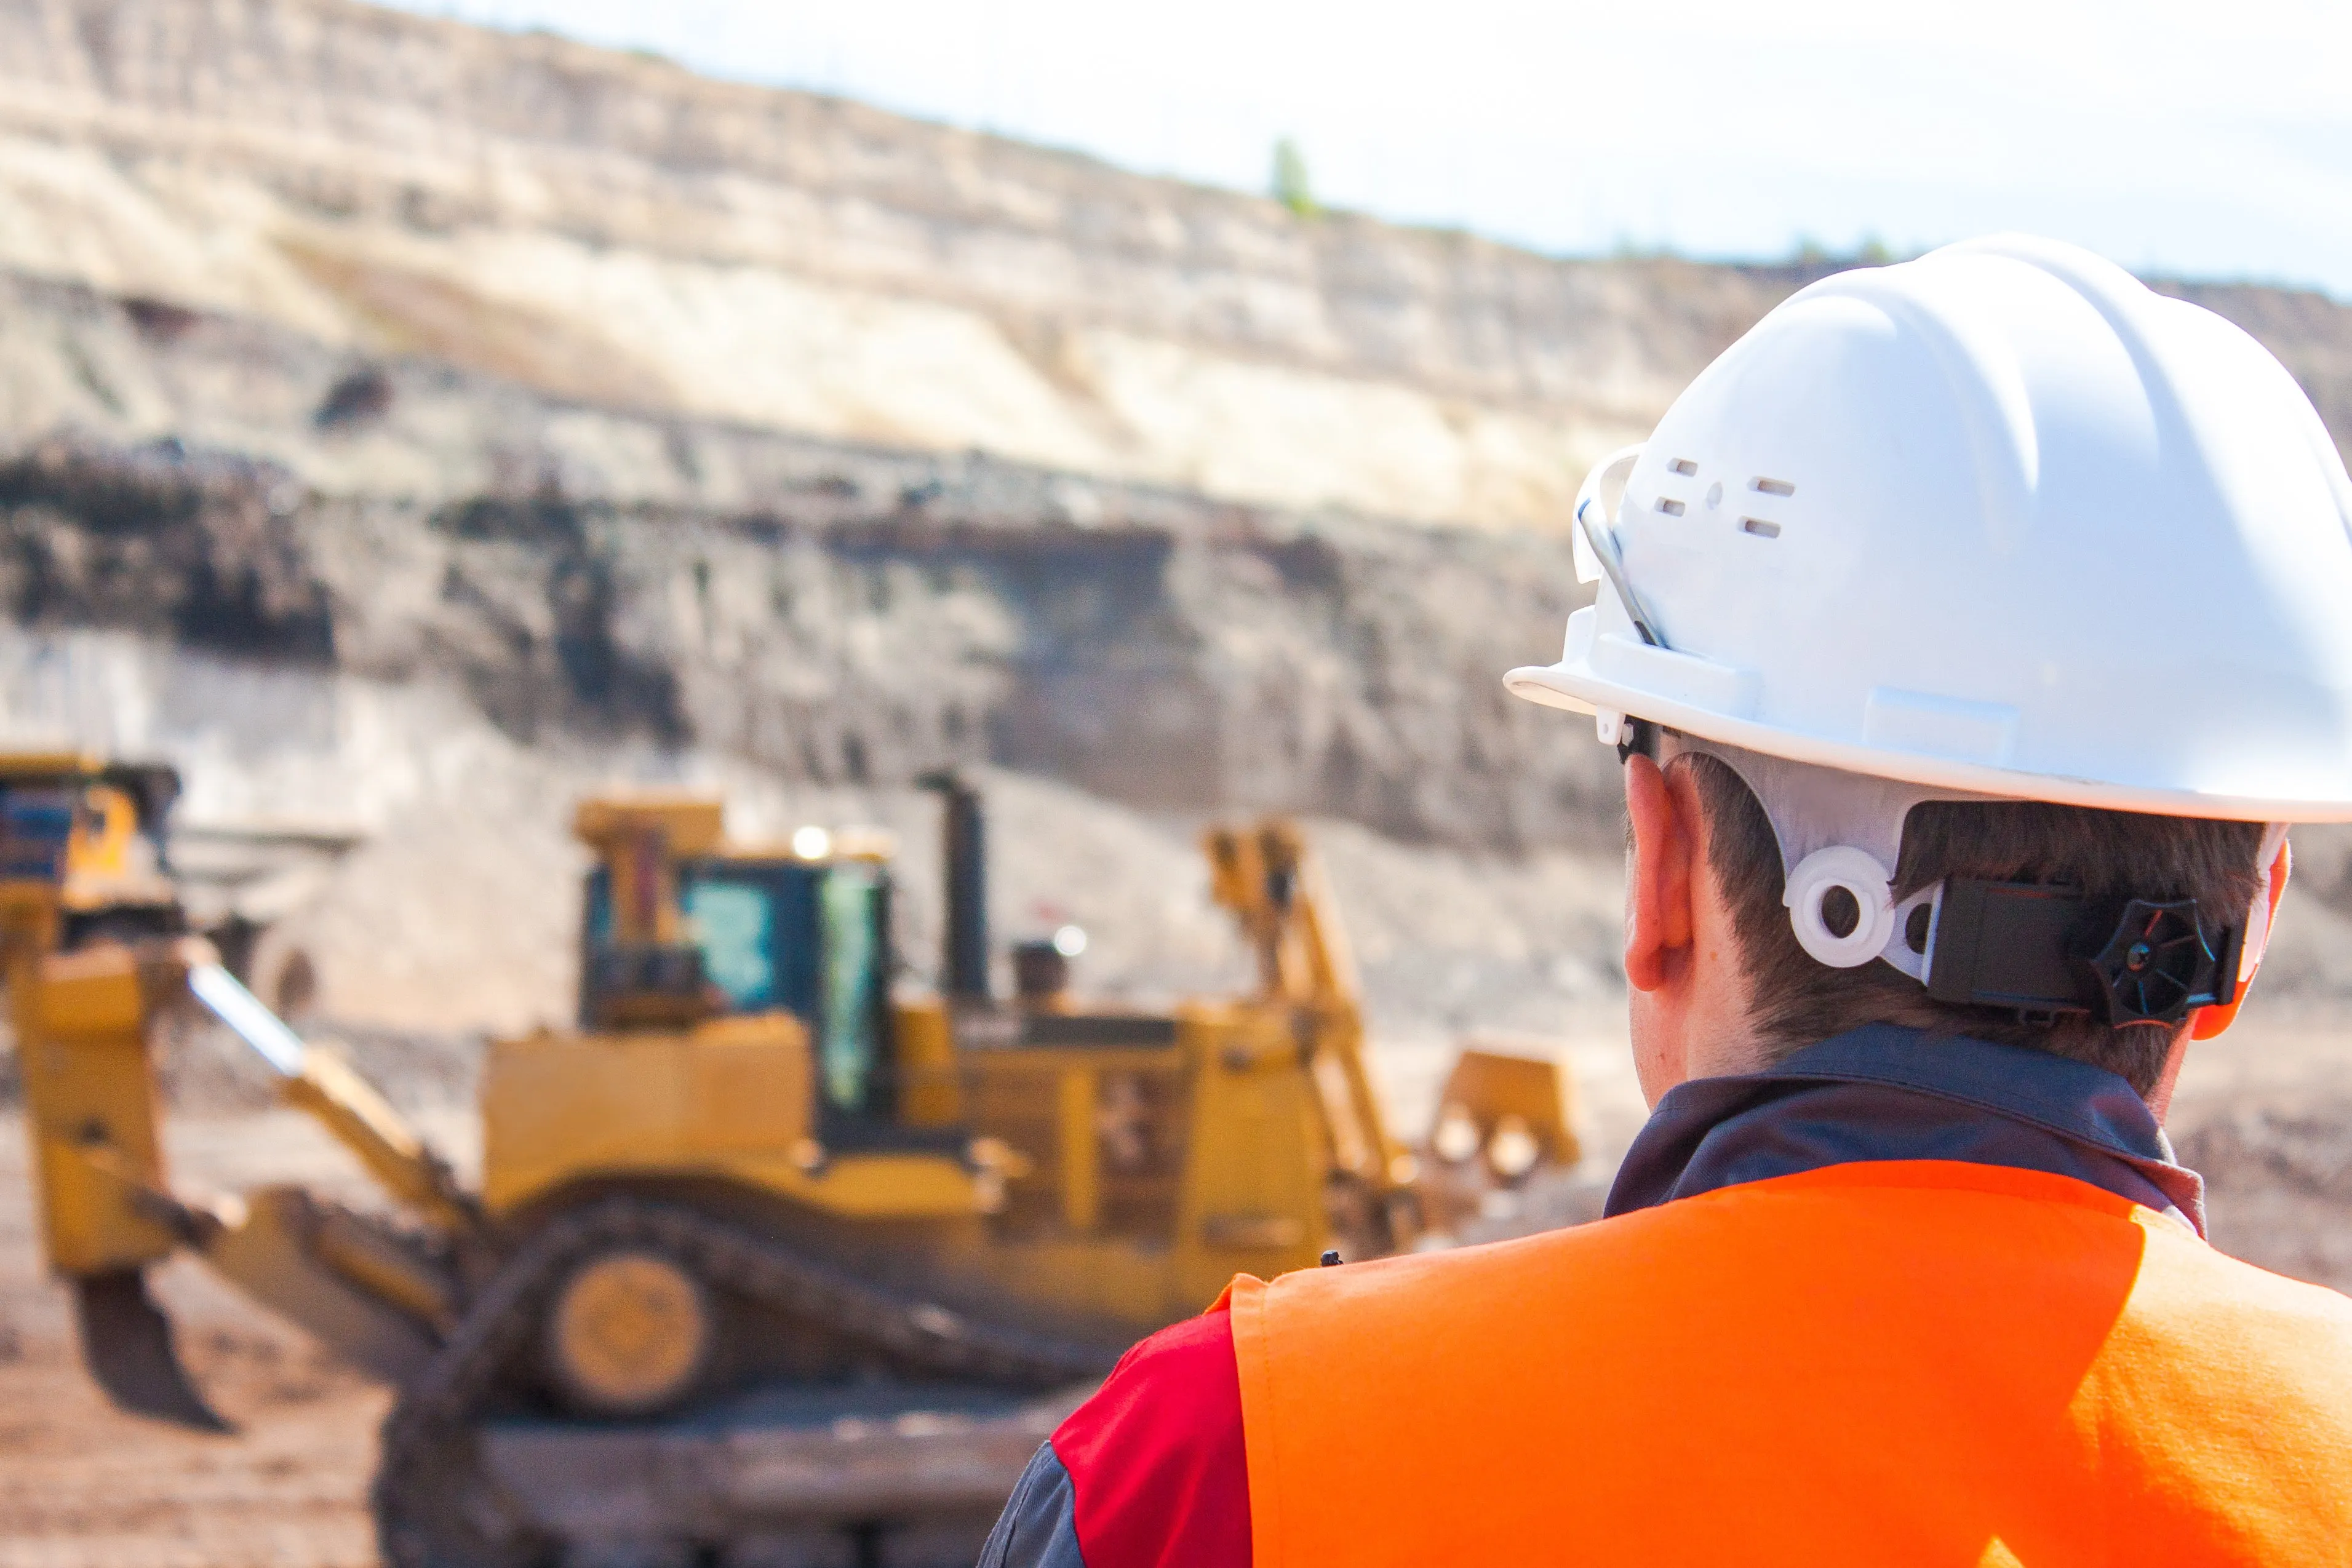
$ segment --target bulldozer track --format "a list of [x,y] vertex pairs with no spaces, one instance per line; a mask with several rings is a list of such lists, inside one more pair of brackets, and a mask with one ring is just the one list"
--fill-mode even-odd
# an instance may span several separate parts
[[1118,1353],[1115,1347],[1045,1335],[980,1321],[917,1294],[873,1282],[751,1231],[676,1203],[625,1196],[600,1199],[550,1222],[528,1239],[473,1300],[438,1353],[386,1417],[373,1500],[383,1552],[391,1568],[521,1568],[542,1558],[547,1548],[499,1497],[473,1458],[470,1423],[501,1371],[529,1353],[547,1301],[570,1267],[615,1244],[658,1247],[692,1267],[708,1282],[877,1348],[910,1370],[992,1385],[1046,1389],[1105,1375]]

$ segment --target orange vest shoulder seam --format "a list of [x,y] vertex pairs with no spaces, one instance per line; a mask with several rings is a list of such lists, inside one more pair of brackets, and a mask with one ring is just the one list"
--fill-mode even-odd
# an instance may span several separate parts
[[1271,1422],[1247,1420],[1249,1409],[1268,1410],[1273,1405],[1266,1282],[1247,1274],[1234,1276],[1221,1300],[1232,1321],[1237,1377],[1242,1396],[1245,1462],[1251,1479],[1251,1529],[1255,1568],[1271,1568],[1281,1558],[1279,1475]]
[[1676,1202],[1727,1200],[1751,1194],[1807,1189],[1923,1189],[1979,1192],[2039,1201],[2059,1202],[2128,1219],[2136,1211],[2156,1213],[2124,1197],[2073,1176],[2038,1170],[1948,1160],[1887,1160],[1847,1162],[1715,1189]]

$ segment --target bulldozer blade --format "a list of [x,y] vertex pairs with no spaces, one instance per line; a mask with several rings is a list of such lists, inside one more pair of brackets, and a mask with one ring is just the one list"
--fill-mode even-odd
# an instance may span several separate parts
[[76,1281],[78,1325],[86,1368],[119,1409],[204,1431],[226,1433],[233,1427],[208,1406],[194,1386],[176,1354],[170,1321],[149,1295],[142,1270],[133,1268],[83,1277]]

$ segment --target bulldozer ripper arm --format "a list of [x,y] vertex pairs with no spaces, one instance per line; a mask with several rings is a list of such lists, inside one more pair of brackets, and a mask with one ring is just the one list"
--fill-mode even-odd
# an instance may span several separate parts
[[[178,1208],[173,1229],[213,1270],[257,1302],[303,1329],[337,1354],[378,1379],[403,1387],[426,1366],[457,1313],[457,1288],[452,1270],[373,1220],[321,1202],[297,1188],[271,1188],[206,1209],[183,1208],[154,1194],[145,1207]],[[206,1431],[232,1429],[206,1403],[178,1359],[171,1322],[151,1295],[142,1269],[118,1267],[73,1278],[79,1340],[86,1368],[118,1409]]]
[[367,1081],[334,1056],[307,1049],[298,1072],[281,1082],[280,1098],[311,1114],[362,1163],[390,1195],[444,1232],[472,1230],[480,1220],[477,1200],[459,1186],[448,1166]]
[[301,1327],[339,1355],[383,1381],[403,1386],[425,1367],[457,1313],[457,1285],[451,1271],[376,1222],[318,1199],[296,1186],[268,1187],[225,1205],[197,1244],[205,1263],[256,1301]]
[[157,1098],[145,1028],[162,986],[157,966],[129,948],[109,945],[67,955],[18,950],[8,967],[9,1002],[16,1033],[42,1235],[48,1265],[72,1285],[82,1358],[94,1381],[123,1410],[207,1431],[228,1429],[193,1385],[176,1356],[170,1322],[148,1293],[144,1268],[195,1238],[203,1221],[169,1196],[158,1134]]
[[108,945],[75,953],[24,956],[9,967],[10,1005],[16,1026],[46,1253],[52,1270],[74,1279],[132,1270],[168,1256],[180,1240],[166,1191],[153,1071],[145,1040],[152,977],[130,949]]
[[338,1059],[308,1049],[215,964],[203,946],[177,942],[131,947],[110,944],[62,955],[20,952],[9,967],[9,999],[17,1034],[45,1247],[51,1269],[73,1283],[83,1357],[94,1379],[121,1409],[206,1430],[227,1429],[191,1383],[176,1356],[170,1322],[148,1291],[143,1270],[185,1245],[236,1286],[377,1376],[400,1383],[425,1363],[456,1308],[453,1271],[383,1226],[281,1188],[207,1208],[184,1204],[170,1193],[160,1145],[158,1097],[147,1038],[149,1020],[193,990],[211,1007],[228,997],[231,1025],[280,1073],[283,1096],[318,1115],[394,1194],[446,1229],[472,1224],[472,1200],[391,1107]]
[[208,963],[189,969],[187,989],[211,1012],[242,1039],[278,1075],[280,1098],[317,1119],[394,1197],[444,1231],[470,1230],[480,1218],[476,1200],[459,1186],[446,1165],[373,1085],[336,1057],[308,1046],[220,965]]
[[111,1269],[75,1279],[77,1324],[85,1366],[117,1408],[203,1431],[226,1432],[232,1428],[203,1400],[178,1359],[170,1322],[150,1296],[142,1269]]

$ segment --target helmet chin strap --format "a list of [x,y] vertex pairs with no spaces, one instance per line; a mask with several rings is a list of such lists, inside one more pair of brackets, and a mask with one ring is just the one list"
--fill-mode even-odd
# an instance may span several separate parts
[[[2073,888],[1955,879],[1937,883],[1897,902],[1894,885],[1905,822],[1913,806],[1930,801],[1989,801],[2002,798],[1913,784],[1794,762],[1682,734],[1662,733],[1656,742],[1662,765],[1681,754],[1710,755],[1731,768],[1756,796],[1774,831],[1786,877],[1783,902],[1800,946],[1831,968],[1853,968],[1881,959],[1946,1002],[2001,1008],[2032,1019],[2093,1012],[2112,1024],[2179,1022],[2198,1008],[2231,1005],[2259,962],[2270,926],[2269,881],[2286,828],[2271,824],[2263,847],[2263,883],[2251,908],[2225,925],[2199,911],[2195,900],[2091,900]],[[1843,932],[1832,927],[1827,905],[1839,890],[1851,897],[1855,918]]]

